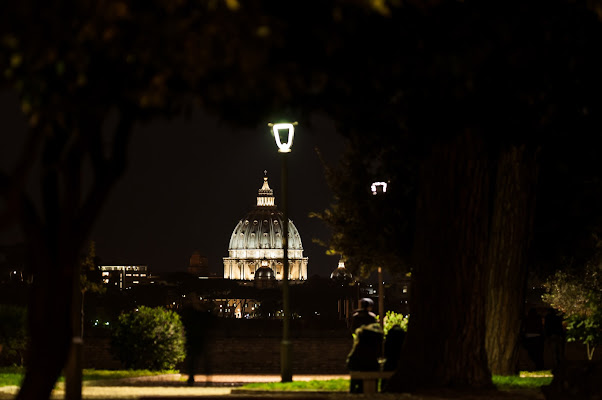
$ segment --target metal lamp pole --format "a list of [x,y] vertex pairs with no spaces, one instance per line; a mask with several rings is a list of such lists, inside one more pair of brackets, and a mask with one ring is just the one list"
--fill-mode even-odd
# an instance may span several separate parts
[[[290,153],[294,135],[294,126],[298,122],[292,123],[269,124],[273,129],[275,140],[281,154],[282,168],[281,184],[282,188],[283,224],[282,229],[283,267],[283,281],[282,285],[283,305],[283,327],[281,347],[281,382],[292,382],[292,348],[290,338],[290,309],[289,286],[289,268],[288,245],[288,235],[289,225],[288,220],[288,177],[287,154]],[[280,138],[280,130],[288,130],[288,139],[286,143],[283,143]]]
[[[385,314],[384,305],[384,290],[383,273],[382,268],[380,265],[378,268],[378,292],[379,314],[379,319],[381,327],[384,333],[384,318]],[[376,195],[380,193],[386,193],[387,189],[387,182],[374,182],[371,186],[372,195]],[[384,341],[383,344],[384,347]]]

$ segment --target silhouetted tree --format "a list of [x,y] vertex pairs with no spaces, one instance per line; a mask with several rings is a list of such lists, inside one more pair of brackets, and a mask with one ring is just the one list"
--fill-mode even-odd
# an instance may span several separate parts
[[[267,0],[242,5],[235,1],[214,2],[120,1],[67,3],[56,0],[41,5],[34,1],[9,2],[0,9],[1,85],[17,91],[30,128],[25,151],[13,173],[0,175],[0,191],[8,207],[2,222],[18,217],[28,240],[31,271],[36,275],[30,303],[31,357],[19,398],[47,398],[66,358],[70,335],[69,312],[78,253],[113,184],[123,174],[128,137],[135,122],[171,114],[179,94],[198,94],[204,106],[232,122],[255,123],[300,113],[302,119],[315,110],[330,115],[350,141],[350,187],[340,186],[332,218],[346,230],[335,231],[337,250],[360,260],[357,265],[412,267],[412,316],[403,352],[404,364],[389,384],[393,390],[442,386],[491,386],[489,366],[498,372],[513,371],[528,251],[531,234],[539,155],[552,142],[590,147],[600,125],[600,65],[596,57],[600,34],[598,18],[581,3],[557,0],[542,5],[509,1],[480,2],[472,1],[395,2],[330,0],[313,4]],[[42,169],[38,202],[25,190],[35,164]],[[391,180],[391,191],[383,198],[373,198],[367,187],[374,180]],[[93,181],[82,181],[88,164]],[[507,334],[486,335],[496,329]],[[586,2],[597,11],[597,1]]]
[[[547,159],[554,157],[560,147],[572,147],[571,152],[587,156],[598,141],[600,102],[596,93],[601,84],[592,55],[601,28],[596,16],[579,4],[552,2],[543,7],[510,2],[466,3],[442,2],[425,13],[407,8],[398,10],[398,28],[381,27],[380,36],[398,38],[396,56],[386,53],[381,61],[398,74],[386,80],[393,88],[379,91],[388,102],[366,103],[367,116],[340,120],[349,138],[350,149],[341,167],[329,170],[336,203],[320,216],[334,228],[332,250],[355,257],[346,264],[353,268],[384,265],[390,268],[412,267],[412,316],[400,372],[390,383],[393,390],[435,386],[490,386],[489,369],[500,375],[517,372],[518,338],[533,223],[541,154]],[[370,197],[369,183],[390,180],[387,195]],[[372,231],[374,222],[385,234]],[[372,114],[386,121],[381,125]]]
[[[134,123],[172,114],[180,88],[190,92],[191,81],[215,60],[223,66],[223,58],[201,43],[203,29],[211,30],[231,12],[224,4],[173,3],[169,1],[125,2],[114,0],[105,2],[83,1],[74,4],[57,0],[42,4],[35,1],[3,4],[0,9],[0,68],[3,72],[0,87],[15,91],[29,128],[23,151],[12,173],[0,173],[0,193],[5,201],[0,219],[3,226],[16,221],[21,225],[28,248],[28,267],[35,277],[31,292],[28,315],[31,338],[26,372],[18,399],[47,399],[66,361],[72,335],[71,312],[78,273],[78,258],[82,247],[113,185],[122,175],[126,166],[126,150]],[[37,181],[39,172],[40,185],[31,195],[29,181]],[[213,23],[202,25],[210,10]]]

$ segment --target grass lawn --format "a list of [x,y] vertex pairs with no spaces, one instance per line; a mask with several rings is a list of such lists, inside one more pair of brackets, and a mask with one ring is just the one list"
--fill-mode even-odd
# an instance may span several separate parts
[[[349,379],[334,379],[321,381],[317,380],[311,381],[300,381],[284,383],[279,382],[257,383],[248,384],[241,387],[241,389],[264,391],[322,391],[345,392],[349,390]],[[501,390],[524,389],[536,389],[540,387],[551,383],[552,377],[550,371],[539,371],[537,372],[523,372],[518,376],[493,376],[493,382],[497,388]]]
[[277,382],[252,383],[242,386],[241,389],[264,391],[322,391],[345,392],[349,390],[349,379],[333,379],[331,380],[321,380],[303,381],[285,382],[287,383]]
[[21,382],[22,376],[22,368],[14,367],[2,367],[0,370],[0,386],[19,386]]
[[550,384],[553,378],[551,371],[546,371],[522,372],[517,376],[497,376],[495,375],[491,378],[494,384],[499,390],[524,388],[538,388]]
[[[88,381],[110,379],[116,379],[134,377],[159,375],[164,374],[177,373],[178,371],[171,370],[167,371],[130,370],[106,370],[84,369],[83,372],[83,380]],[[19,367],[4,367],[0,369],[0,386],[20,386],[21,380],[23,376],[24,369]],[[58,381],[60,382],[64,382],[64,377],[61,376]]]

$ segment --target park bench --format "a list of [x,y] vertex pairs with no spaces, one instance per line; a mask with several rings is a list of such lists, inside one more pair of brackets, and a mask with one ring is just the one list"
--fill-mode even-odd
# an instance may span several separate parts
[[394,371],[350,371],[350,379],[359,380],[363,380],[363,393],[376,393],[377,391],[378,381],[382,379],[390,379],[394,373]]

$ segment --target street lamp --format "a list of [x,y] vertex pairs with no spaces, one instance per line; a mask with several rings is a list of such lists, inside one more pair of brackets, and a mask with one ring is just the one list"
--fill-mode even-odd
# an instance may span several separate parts
[[[385,314],[384,309],[384,287],[382,267],[378,265],[378,293],[379,315],[379,319],[381,327],[384,332],[384,318]],[[371,191],[373,195],[381,194],[382,193],[386,193],[387,189],[387,182],[373,182],[371,186]]]
[[[281,347],[281,382],[292,382],[291,342],[289,333],[290,329],[290,311],[289,288],[289,270],[288,247],[288,231],[289,225],[287,200],[288,190],[288,180],[287,155],[291,151],[294,135],[294,127],[298,122],[286,123],[268,124],[272,129],[278,150],[281,154],[282,168],[281,180],[282,192],[283,221],[282,232],[283,264],[283,281],[282,288],[284,317],[283,315],[283,329]],[[283,141],[281,137],[282,131],[287,131],[286,142]]]

